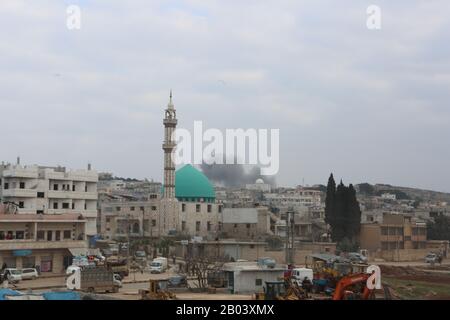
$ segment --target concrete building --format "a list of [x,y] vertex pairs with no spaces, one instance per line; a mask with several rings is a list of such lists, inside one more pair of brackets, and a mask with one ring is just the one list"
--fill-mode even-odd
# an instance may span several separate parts
[[278,265],[273,268],[269,268],[265,266],[259,265],[255,262],[233,262],[224,264],[223,269],[226,274],[226,277],[228,285],[228,289],[235,294],[246,294],[264,291],[265,281],[278,281],[283,279],[284,272],[286,268],[285,266]]
[[271,192],[271,185],[264,182],[264,180],[259,178],[259,179],[256,180],[254,184],[248,184],[246,185],[246,189],[256,191],[267,192]]
[[130,196],[127,202],[123,196],[122,201],[104,200],[100,206],[100,231],[106,239],[115,239],[125,236],[136,236],[157,238],[162,236],[175,235],[197,236],[211,239],[217,237],[220,231],[219,217],[222,210],[222,204],[216,200],[215,190],[213,186],[204,174],[189,164],[185,165],[177,170],[173,162],[172,153],[176,145],[172,138],[177,122],[175,109],[172,100],[172,94],[170,94],[170,100],[165,112],[165,117],[163,121],[165,131],[163,144],[164,156],[164,180],[160,195],[150,194],[148,201],[134,201]]
[[0,165],[0,198],[3,203],[12,203],[16,205],[18,214],[35,214],[56,215],[72,213],[81,214],[86,220],[86,235],[91,236],[96,235],[97,201],[97,189],[98,175],[89,165],[87,170],[77,170],[69,171],[62,167],[26,166],[21,166],[19,159],[17,165],[5,164]]
[[87,252],[86,223],[88,221],[78,214],[63,214],[59,215],[55,214],[6,214],[0,211],[0,266],[5,264],[9,267],[23,268],[38,267],[43,274],[61,274],[72,261],[72,256]]
[[378,257],[391,260],[413,260],[419,257],[423,257],[427,249],[427,230],[425,222],[414,221],[411,216],[400,214],[383,213],[382,222],[365,223],[361,224],[360,237],[360,245],[362,249],[367,249],[372,257]]
[[267,207],[257,207],[255,208],[224,208],[221,217],[221,221],[222,229],[221,236],[226,238],[243,239],[259,239],[272,234],[270,227],[270,215]]

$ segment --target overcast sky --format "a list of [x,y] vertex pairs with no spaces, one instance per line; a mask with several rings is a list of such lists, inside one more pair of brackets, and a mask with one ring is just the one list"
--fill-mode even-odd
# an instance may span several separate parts
[[[351,1],[319,0],[310,1],[210,0],[171,1],[167,0],[110,0],[106,1],[2,0],[0,6],[0,107],[1,113],[0,160],[12,162],[20,154],[23,164],[64,165],[70,168],[85,168],[90,161],[96,170],[112,172],[120,176],[162,179],[162,116],[172,87],[180,126],[190,129],[194,120],[203,120],[204,126],[211,128],[280,128],[280,169],[277,179],[279,185],[326,183],[330,171],[347,183],[371,182],[450,191],[450,0]],[[66,26],[66,9],[71,3],[81,7],[81,30],[68,30]],[[366,9],[372,3],[381,7],[382,30],[368,30]]]

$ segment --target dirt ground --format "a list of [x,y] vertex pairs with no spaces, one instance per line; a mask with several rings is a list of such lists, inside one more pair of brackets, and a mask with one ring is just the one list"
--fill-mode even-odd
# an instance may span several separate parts
[[415,267],[409,266],[394,266],[380,265],[383,285],[388,286],[391,290],[392,295],[394,299],[416,299],[425,300],[429,299],[438,300],[450,300],[450,266],[436,266],[432,267],[428,266],[419,266]]

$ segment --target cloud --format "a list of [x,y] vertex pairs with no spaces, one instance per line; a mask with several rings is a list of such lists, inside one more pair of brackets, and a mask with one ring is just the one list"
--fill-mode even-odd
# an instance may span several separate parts
[[[203,120],[206,127],[231,128],[280,128],[281,168],[276,183],[290,185],[300,184],[303,177],[307,183],[325,183],[331,170],[353,183],[365,181],[409,185],[450,191],[447,184],[450,174],[443,164],[450,159],[449,144],[444,138],[450,135],[449,85],[450,73],[448,1],[378,1],[382,11],[382,30],[369,32],[366,27],[366,7],[372,3],[353,1],[343,4],[329,0],[307,1],[165,1],[47,1],[15,0],[0,3],[0,53],[0,88],[2,120],[2,160],[13,161],[19,153],[24,163],[63,164],[69,167],[83,167],[90,160],[98,170],[109,170],[123,176],[162,179],[162,119],[169,89],[173,89],[180,125],[189,128],[194,120]],[[82,28],[78,32],[66,29],[66,5],[77,3],[82,9]]]

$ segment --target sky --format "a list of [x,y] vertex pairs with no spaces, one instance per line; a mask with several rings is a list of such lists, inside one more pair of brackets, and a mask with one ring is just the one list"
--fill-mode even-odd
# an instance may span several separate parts
[[[171,88],[180,127],[192,129],[195,120],[202,120],[205,127],[223,129],[232,128],[280,129],[280,169],[276,177],[277,185],[326,184],[330,172],[346,183],[384,183],[450,192],[450,4],[448,0],[349,1],[317,0],[312,1],[206,0],[114,0],[102,1],[2,0],[0,4],[0,151],[0,161],[13,162],[20,155],[22,164],[61,165],[71,168],[86,168],[89,161],[96,170],[128,177],[161,180],[163,167],[162,139],[163,135],[162,120]],[[368,5],[377,4],[381,10],[381,30],[369,30],[366,25]],[[66,25],[68,5],[78,5],[81,10],[81,29],[69,30]]]

